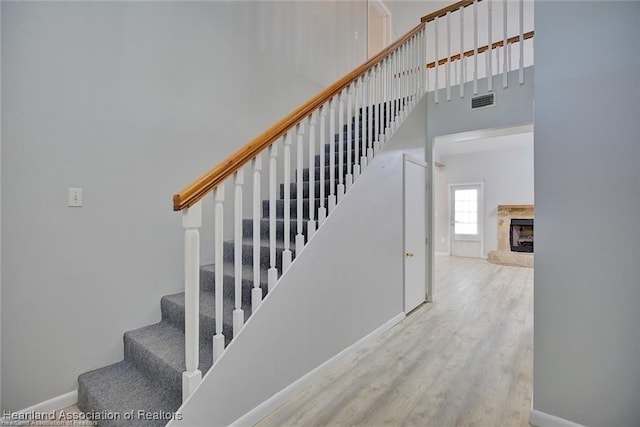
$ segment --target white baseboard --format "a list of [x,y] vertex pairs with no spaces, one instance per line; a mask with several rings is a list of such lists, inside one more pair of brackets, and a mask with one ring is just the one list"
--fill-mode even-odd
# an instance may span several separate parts
[[60,395],[56,397],[50,399],[21,410],[16,413],[49,413],[49,412],[61,410],[70,406],[77,404],[78,398],[78,393],[76,389],[74,391]]
[[364,337],[303,376],[242,416],[232,423],[229,427],[253,426],[274,410],[283,404],[303,388],[319,377],[326,371],[342,362],[351,352],[356,351],[363,346],[385,332],[405,318],[405,313],[400,313],[384,324]]
[[543,412],[531,408],[529,420],[530,424],[536,427],[585,427],[582,425],[574,422]]

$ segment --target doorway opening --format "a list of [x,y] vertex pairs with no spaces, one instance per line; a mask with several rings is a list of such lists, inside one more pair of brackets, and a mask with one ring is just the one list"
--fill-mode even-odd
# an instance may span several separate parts
[[368,23],[367,27],[368,33],[367,41],[368,49],[368,57],[370,58],[378,53],[391,43],[392,32],[391,31],[391,13],[382,0],[368,0]]
[[[533,266],[533,255],[530,251],[533,246],[533,227],[518,223],[515,229],[518,252],[511,251],[509,244],[509,234],[511,225],[499,209],[506,206],[517,210],[516,219],[534,219],[533,128],[531,124],[480,130],[436,137],[433,141],[432,157],[434,165],[431,178],[433,208],[431,212],[432,233],[430,239],[434,256],[431,270],[435,272],[442,257],[476,258],[490,263],[529,267]],[[431,283],[434,276],[430,276],[428,289],[430,298],[437,293],[437,284]],[[506,234],[506,243],[501,243]]]

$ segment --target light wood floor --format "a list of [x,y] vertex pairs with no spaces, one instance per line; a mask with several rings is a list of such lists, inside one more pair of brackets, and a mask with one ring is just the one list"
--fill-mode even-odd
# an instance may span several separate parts
[[257,426],[438,426],[527,426],[532,394],[533,320],[533,269],[495,265],[480,259],[436,257],[436,301],[417,310],[396,326],[326,373],[260,422]]

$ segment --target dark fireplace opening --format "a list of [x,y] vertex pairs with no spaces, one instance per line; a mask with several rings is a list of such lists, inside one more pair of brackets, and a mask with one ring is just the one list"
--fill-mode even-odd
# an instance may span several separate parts
[[511,219],[510,230],[510,247],[512,252],[528,252],[530,253],[534,252],[534,219]]

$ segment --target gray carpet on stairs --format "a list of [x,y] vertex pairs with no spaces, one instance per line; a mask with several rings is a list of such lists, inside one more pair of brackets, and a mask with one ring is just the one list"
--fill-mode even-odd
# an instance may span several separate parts
[[[78,376],[78,406],[83,412],[100,417],[97,424],[104,427],[129,426],[163,426],[169,421],[168,417],[179,408],[181,401],[182,373],[185,369],[184,342],[184,292],[162,297],[160,304],[162,318],[161,322],[124,333],[124,359],[117,363]],[[209,265],[201,267],[200,311],[200,370],[205,374],[212,365],[212,338],[215,333],[215,302],[213,285],[214,265]],[[223,332],[228,343],[232,337],[232,312],[234,308],[234,262],[233,241],[226,241],[224,245],[224,297]],[[242,303],[246,321],[251,313],[250,298],[253,281],[252,219],[244,219],[242,224],[243,236]],[[260,267],[260,284],[264,296],[267,291],[267,270],[269,266],[269,201],[263,201],[262,209],[263,217],[260,221]],[[320,155],[315,157],[315,213],[320,205],[320,185],[325,187],[325,197],[329,196],[329,155],[325,156],[325,165],[320,165]],[[276,207],[277,266],[281,272],[284,243],[284,200],[277,200]],[[280,199],[284,198],[284,185],[290,185],[291,243],[295,240],[297,183],[293,182],[280,184]],[[309,218],[308,200],[309,194],[309,168],[304,168],[303,173],[304,220]],[[324,168],[325,182],[319,183],[320,167]],[[360,120],[364,127],[374,121]],[[335,176],[339,173],[336,153]],[[324,148],[327,155],[331,149],[327,144]],[[347,145],[343,146],[345,163]],[[307,225],[305,220],[304,227],[305,238]],[[333,146],[337,153],[338,142]]]

